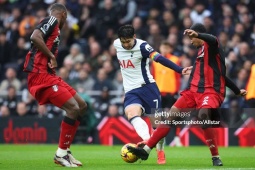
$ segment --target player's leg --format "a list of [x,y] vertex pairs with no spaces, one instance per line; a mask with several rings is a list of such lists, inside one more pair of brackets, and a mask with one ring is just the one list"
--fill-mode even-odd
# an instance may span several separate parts
[[[153,133],[151,137],[147,142],[147,146],[150,148],[151,148],[155,147],[158,142],[167,135],[170,130],[171,126],[170,122],[169,124],[159,124],[159,125]],[[164,115],[163,117],[162,115],[162,121],[168,120],[169,121],[173,120],[176,118],[173,116],[168,116]],[[170,110],[170,113],[174,112],[178,112],[180,111],[177,107],[173,106],[172,107]],[[148,152],[150,152],[150,149],[148,149]],[[182,100],[182,97],[179,99]]]
[[84,115],[86,112],[87,107],[87,103],[76,93],[74,96],[74,98],[78,104],[79,106],[79,114],[75,122],[75,124],[73,130],[72,136],[70,140],[70,144],[67,149],[67,152],[69,156],[70,160],[72,163],[77,165],[78,166],[82,166],[82,163],[73,156],[72,153],[70,149],[70,147],[75,137],[76,132]]
[[87,103],[76,93],[74,96],[74,98],[78,104],[79,108],[79,114],[77,118],[75,123],[74,134],[72,137],[74,137],[70,140],[73,141],[74,138],[77,130],[83,117],[86,113],[87,107]]
[[[212,116],[212,114],[218,114],[216,108],[219,108],[221,104],[221,103],[218,96],[216,95],[208,95],[204,94],[201,99],[200,108],[198,114],[198,118],[201,120],[211,120]],[[211,124],[204,124],[202,127],[204,134],[205,140],[208,146],[212,156],[213,166],[223,166],[223,164],[221,160],[220,159],[218,148],[216,135],[216,131],[214,127],[213,128]]]
[[[190,91],[184,91],[180,94],[182,95],[174,104],[171,108],[170,111],[170,115],[165,115],[161,118],[164,120],[167,120],[171,122],[171,121],[176,119],[177,118],[175,114],[173,113],[177,113],[183,111],[181,110],[186,110],[194,108],[196,105],[195,99],[194,98]],[[171,124],[169,123],[167,127],[165,124],[163,124],[159,125],[157,129],[154,132],[152,136],[148,142],[147,143],[147,144],[149,148],[153,148],[155,146],[155,142],[159,141],[162,137],[162,136],[166,136],[170,129]]]
[[180,134],[181,128],[181,127],[177,125],[177,126],[174,127],[175,135],[174,139],[173,140],[175,146],[178,147],[182,147],[183,145],[181,142],[179,134]]
[[140,93],[139,89],[135,89],[130,91],[125,94],[124,105],[124,111],[127,118],[133,126],[136,132],[142,139],[143,140],[148,140],[150,136],[149,128],[147,124],[141,117],[145,110],[143,106],[143,104],[140,98],[139,97],[139,93]]
[[[165,154],[164,149],[165,141],[165,137],[163,137],[156,145],[157,159],[157,163],[160,164],[165,164],[166,162]],[[162,117],[160,116],[156,116],[157,113],[149,115],[148,116],[150,117],[150,121],[153,128],[151,135],[153,134],[155,129],[157,128],[160,121],[162,121]],[[148,141],[144,141],[137,143],[140,144],[139,147],[143,147],[147,142]],[[151,107],[148,108],[155,108],[155,106],[151,106]],[[160,113],[162,112],[158,111],[156,112]],[[153,104],[155,105],[155,103]]]
[[166,163],[166,159],[164,149],[165,141],[165,137],[164,137],[157,143],[156,147],[157,155],[157,163],[160,164],[164,164]]
[[[155,147],[158,142],[168,134],[171,128],[171,125],[169,124],[159,124],[159,125],[153,133],[149,140],[147,141],[146,145],[142,148],[136,148],[128,147],[129,150],[143,160],[147,160],[150,153],[153,147]],[[168,117],[164,116],[163,118],[162,116],[162,121],[167,120],[171,121],[172,120],[176,118],[174,116],[170,116]],[[184,97],[180,97],[177,101],[176,103],[182,104],[186,104],[185,101]],[[177,112],[181,111],[175,106],[172,106],[171,110],[170,108],[170,113],[173,112]],[[188,106],[184,106],[185,108]]]
[[58,85],[54,85],[54,88],[50,87],[43,92],[48,95],[49,101],[54,105],[61,108],[61,109],[65,110],[66,114],[63,120],[62,119],[60,130],[59,145],[54,159],[55,163],[59,164],[63,166],[72,167],[77,167],[77,165],[72,163],[69,156],[67,152],[67,149],[72,141],[73,135],[74,137],[75,124],[80,112],[80,108],[78,103],[73,96],[77,93],[73,90],[71,93],[67,87],[66,89],[66,83],[60,82],[59,81]]
[[[52,100],[52,104],[58,104],[57,99],[61,100],[59,99],[62,97],[67,96],[72,97],[66,101],[61,107],[62,109],[66,111],[66,114],[61,124],[59,142],[59,146],[58,148],[54,159],[55,163],[59,164],[63,166],[74,167],[78,166],[72,163],[68,154],[67,149],[70,145],[75,127],[75,123],[77,118],[79,114],[79,105],[69,92],[65,92],[67,93],[63,93],[63,96],[61,95],[57,97]],[[67,160],[70,165],[69,165],[63,160]]]
[[[128,147],[129,150],[143,160],[147,160],[148,157],[150,152],[162,138],[166,136],[170,130],[170,124],[160,124],[153,133],[149,140],[148,140],[146,145],[142,148],[138,148]],[[189,91],[186,91],[182,93],[184,95],[180,97],[172,107],[170,111],[170,113],[175,113],[180,112],[180,109],[194,108],[196,104],[194,99],[190,93]],[[170,114],[170,116],[164,116],[161,118],[167,120],[171,121],[177,118],[175,116],[174,114]]]
[[[204,137],[207,144],[207,146],[208,146],[212,156],[213,166],[223,166],[223,164],[221,160],[220,159],[218,148],[217,141],[216,129],[213,127],[207,125],[202,127],[204,133]],[[199,110],[199,119],[204,120],[210,120],[211,114],[213,114],[213,109],[215,112],[215,109],[206,108]]]
[[148,140],[150,137],[149,128],[147,124],[141,117],[141,116],[143,113],[143,108],[139,103],[138,105],[138,100],[136,103],[130,104],[125,107],[125,114],[128,119],[133,126],[137,134],[144,140]]
[[[66,83],[62,81],[59,77],[53,75],[47,74],[30,74],[28,78],[28,87],[30,92],[36,99],[40,104],[52,103],[54,105],[66,111],[66,115],[62,121],[60,129],[59,146],[57,150],[56,154],[54,158],[54,162],[63,166],[70,167],[78,167],[71,162],[67,153],[67,148],[70,143],[74,127],[74,125],[79,113],[79,105],[73,97],[76,92],[74,90],[70,93],[69,89],[66,88]],[[52,82],[57,83],[52,86]]]
[[[144,104],[145,110],[146,116],[147,114],[150,118],[150,121],[153,128],[154,129],[156,129],[158,125],[159,124],[155,121],[159,122],[161,118],[160,116],[158,120],[155,115],[157,111],[159,114],[162,110],[162,98],[161,98],[159,90],[156,84],[152,83],[152,84],[147,85],[142,89],[146,92],[144,93],[140,93],[139,96],[142,100]],[[157,159],[157,163],[160,164],[164,164],[166,163],[165,152],[164,154],[165,137],[163,137],[156,145]]]
[[[179,94],[164,94],[166,95],[162,96],[162,106],[163,110],[169,111],[170,109],[177,100],[177,95]],[[173,140],[173,141],[175,145],[175,146],[180,147],[182,146],[182,144],[180,140],[179,134],[181,129],[182,128],[178,126],[174,126],[176,127],[173,127],[174,133],[175,131],[175,136]],[[156,148],[158,147],[157,145]]]
[[[167,135],[170,130],[170,125],[168,124],[159,124],[159,125],[155,130],[152,135],[146,143],[146,145],[142,148],[140,148],[128,147],[129,151],[133,153],[143,160],[147,160],[150,153],[152,149],[153,148],[154,148],[159,141]],[[178,112],[178,109],[174,106],[173,105],[170,111],[174,111],[176,108]],[[170,120],[171,120],[171,117],[165,117],[161,119]]]

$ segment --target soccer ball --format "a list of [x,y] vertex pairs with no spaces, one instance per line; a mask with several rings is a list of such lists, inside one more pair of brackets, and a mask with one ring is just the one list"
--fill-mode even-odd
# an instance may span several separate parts
[[121,149],[121,157],[125,162],[129,163],[133,163],[137,161],[138,159],[138,157],[132,153],[127,149],[127,146],[137,147],[137,145],[132,143],[128,143],[124,145]]

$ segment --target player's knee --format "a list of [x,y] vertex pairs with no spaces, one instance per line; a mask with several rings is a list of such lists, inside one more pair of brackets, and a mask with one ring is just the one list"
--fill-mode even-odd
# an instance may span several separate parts
[[161,115],[161,119],[164,121],[167,120],[171,120],[169,121],[177,119],[177,115],[179,114],[177,114],[179,111],[179,109],[174,106],[172,106],[170,110],[171,111],[163,112],[165,113]]
[[125,114],[128,120],[130,120],[135,117],[140,116],[142,115],[136,112],[128,111],[130,112],[125,112]]
[[80,116],[86,115],[85,114],[86,112],[88,107],[86,102],[83,102],[83,103],[79,105],[80,112]]
[[204,129],[212,127],[211,123],[209,122],[211,120],[211,116],[210,112],[211,114],[211,109],[200,109],[198,113],[198,120],[201,121],[208,122],[210,123],[203,123],[201,126],[202,129]]
[[78,115],[80,111],[80,107],[79,107],[78,103],[76,104],[72,104],[69,109],[70,110],[70,114]]
[[198,119],[201,120],[210,120],[211,118],[211,113],[210,115],[211,111],[210,109],[200,109],[198,113]]
[[141,116],[142,112],[142,109],[140,107],[134,106],[135,107],[131,106],[125,109],[125,114],[128,119],[128,120],[132,119],[132,118],[137,116]]
[[181,111],[177,108],[178,107],[173,106],[172,106],[170,110],[170,112],[176,113]]

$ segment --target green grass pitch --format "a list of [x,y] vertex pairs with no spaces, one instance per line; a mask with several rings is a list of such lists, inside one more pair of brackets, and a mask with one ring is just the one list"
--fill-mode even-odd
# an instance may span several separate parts
[[[213,167],[212,165],[210,153],[207,147],[203,146],[199,147],[186,147],[178,148],[165,146],[167,161],[166,165],[156,165],[156,152],[154,148],[148,160],[131,164],[125,162],[121,159],[120,154],[121,145],[111,146],[89,145],[72,145],[72,151],[75,157],[81,161],[85,165],[75,169],[96,170],[148,170],[166,170],[170,169],[174,170],[181,169],[201,169],[205,170],[210,169],[232,170],[236,169],[243,170],[255,169],[255,148],[245,148],[237,147],[219,148],[224,167]],[[53,158],[57,145],[4,145],[0,145],[0,169],[3,170],[51,170],[65,168],[53,163]]]

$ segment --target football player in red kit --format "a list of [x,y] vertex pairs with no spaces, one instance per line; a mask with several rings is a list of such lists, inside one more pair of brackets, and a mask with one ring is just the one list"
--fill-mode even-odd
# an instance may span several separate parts
[[83,164],[74,158],[70,150],[70,146],[74,138],[77,129],[80,123],[82,116],[86,111],[87,105],[71,86],[70,86],[59,77],[56,74],[55,68],[57,67],[57,63],[56,58],[58,54],[58,47],[60,40],[60,31],[66,21],[67,15],[67,10],[65,6],[56,2],[50,8],[50,15],[42,20],[35,29],[32,34],[30,39],[32,44],[31,48],[26,57],[24,65],[24,71],[28,73],[28,90],[36,99],[41,105],[50,103],[66,111],[66,114],[62,121],[59,141],[59,145],[54,158],[54,163],[67,167],[75,167],[80,166]]
[[[213,115],[218,114],[214,111],[220,107],[224,99],[225,95],[225,86],[229,87],[237,95],[245,96],[247,92],[243,89],[240,90],[231,80],[226,77],[226,72],[225,59],[221,48],[216,37],[206,33],[204,25],[198,23],[191,26],[191,28],[184,31],[184,35],[186,35],[191,39],[191,44],[198,48],[198,54],[190,75],[189,82],[187,89],[181,92],[181,96],[175,103],[172,107],[170,111],[172,113],[180,113],[183,109],[194,108],[198,110],[198,116],[197,116],[199,120],[210,120]],[[145,146],[141,148],[128,147],[129,150],[143,160],[147,159],[152,148],[156,145],[159,140],[167,135],[170,130],[170,124],[166,125],[161,124],[154,132],[153,134],[147,142],[144,142]],[[206,142],[211,152],[212,158],[213,166],[222,166],[223,164],[219,156],[218,147],[217,147],[215,130],[212,126],[208,125],[202,125]],[[168,117],[164,117],[164,119],[171,121],[176,119],[175,115]]]

